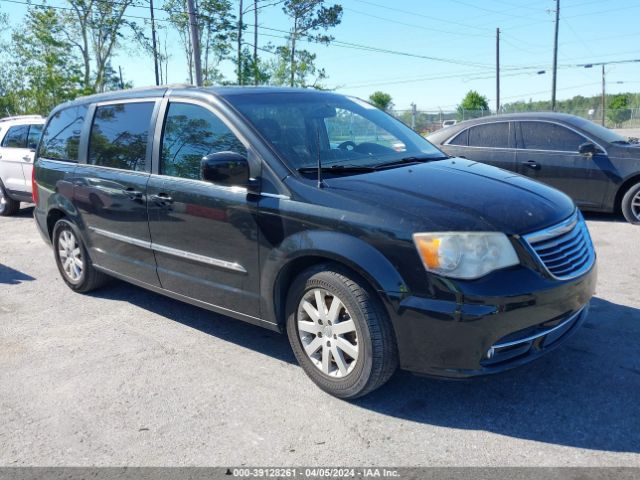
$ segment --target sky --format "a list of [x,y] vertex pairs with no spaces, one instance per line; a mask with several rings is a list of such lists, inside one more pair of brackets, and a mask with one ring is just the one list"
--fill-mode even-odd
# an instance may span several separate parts
[[[339,92],[365,98],[378,89],[390,94],[397,110],[409,109],[412,102],[422,111],[453,110],[469,90],[476,90],[487,97],[492,109],[496,104],[496,27],[501,29],[501,104],[522,100],[549,100],[551,95],[555,0],[337,0],[344,8],[342,23],[330,32],[337,40],[330,46],[307,44],[303,47],[317,54],[317,64],[329,74],[323,85]],[[565,99],[576,95],[591,96],[601,94],[601,71],[599,66],[584,68],[580,64],[640,59],[640,0],[560,0],[557,99]],[[121,66],[126,81],[132,81],[136,87],[155,83],[152,58],[131,46],[119,51],[113,62],[114,67]],[[606,65],[606,93],[640,92],[640,63]],[[285,40],[277,30],[288,30],[288,23],[279,5],[262,10],[259,22],[262,34],[259,43],[285,44]],[[186,62],[176,34],[166,33],[169,46],[169,82],[184,82],[187,78]],[[27,6],[0,0],[0,12],[8,13],[13,26],[21,25]],[[219,66],[228,78],[234,78],[233,65],[228,61]],[[148,8],[130,9],[130,15],[149,16]],[[158,25],[165,25],[163,11],[157,11]],[[49,0],[51,6],[64,5],[62,0]],[[244,20],[249,23],[253,21],[252,12]],[[247,40],[252,42],[252,32],[247,32]],[[162,1],[156,0],[156,7],[161,7]],[[31,0],[36,5],[44,0]]]

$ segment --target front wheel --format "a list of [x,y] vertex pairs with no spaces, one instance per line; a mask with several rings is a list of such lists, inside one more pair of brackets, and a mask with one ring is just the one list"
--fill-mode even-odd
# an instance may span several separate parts
[[621,207],[623,215],[628,222],[632,224],[640,225],[640,183],[639,183],[632,186],[625,194],[622,200]]
[[54,254],[58,268],[63,279],[68,286],[75,291],[83,293],[96,289],[105,283],[107,277],[102,273],[95,269],[80,238],[69,221],[62,219],[55,224],[53,231],[53,244]]
[[309,377],[322,389],[338,398],[351,399],[362,396],[381,386],[392,376],[398,365],[396,342],[390,321],[379,301],[366,287],[362,281],[354,279],[350,274],[330,265],[325,265],[305,271],[295,280],[287,302],[287,333],[296,358]]

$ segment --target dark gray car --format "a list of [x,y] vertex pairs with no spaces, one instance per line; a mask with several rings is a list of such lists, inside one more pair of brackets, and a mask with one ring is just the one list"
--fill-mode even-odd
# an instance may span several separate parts
[[631,143],[615,132],[582,118],[572,115],[553,113],[525,113],[487,117],[463,122],[430,135],[428,139],[450,155],[466,158],[516,172],[548,184],[568,194],[584,210],[608,212],[621,211],[629,222],[640,225],[640,145]]

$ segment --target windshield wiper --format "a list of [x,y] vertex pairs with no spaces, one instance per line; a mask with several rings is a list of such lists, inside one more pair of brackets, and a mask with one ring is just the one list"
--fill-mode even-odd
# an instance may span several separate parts
[[632,144],[628,141],[624,140],[615,140],[609,143],[615,144],[628,145]]
[[396,166],[400,166],[408,164],[424,163],[430,161],[441,160],[446,159],[451,157],[447,155],[437,157],[413,156],[404,157],[398,160],[382,163],[374,166],[373,168],[377,170]]
[[[345,165],[332,165],[325,167],[321,167],[320,171],[324,173],[324,172],[335,173],[345,173],[364,172],[368,172],[375,171],[376,167],[367,166]],[[318,167],[303,167],[297,169],[301,173],[314,173],[318,171]]]

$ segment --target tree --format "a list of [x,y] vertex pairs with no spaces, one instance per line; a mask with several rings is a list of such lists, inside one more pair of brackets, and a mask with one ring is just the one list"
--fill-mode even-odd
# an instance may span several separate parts
[[[270,84],[275,85],[286,85],[298,87],[310,87],[318,89],[323,89],[321,82],[326,78],[326,74],[325,70],[317,67],[315,63],[316,55],[306,50],[298,49],[295,53],[295,62],[292,64],[291,60],[291,50],[288,45],[275,48],[276,59],[268,63],[267,70]],[[295,64],[295,70],[291,70],[291,66]]]
[[474,90],[470,90],[466,95],[459,106],[457,107],[458,115],[458,120],[460,120],[479,117],[483,115],[485,111],[489,113],[488,99]]
[[[237,37],[234,24],[235,18],[232,11],[232,3],[228,0],[201,0],[198,5],[197,25],[200,33],[199,38],[203,70],[203,82],[206,86],[222,82],[222,75],[219,69],[220,62],[228,57],[232,49],[232,43]],[[182,45],[189,70],[189,82],[194,83],[193,47],[190,35],[190,23],[185,0],[167,0],[162,7],[169,12],[169,22],[178,33]]]
[[129,7],[134,5],[136,0],[123,0],[116,2],[97,0],[66,0],[70,6],[70,11],[64,14],[64,26],[63,30],[69,43],[77,49],[82,60],[83,70],[83,82],[86,92],[101,92],[105,90],[107,83],[106,75],[108,66],[118,45],[124,38],[124,29],[130,29],[138,39],[143,36],[137,24],[125,17],[125,13]]
[[[302,66],[297,62],[301,57],[297,51],[297,40],[303,38],[310,41],[328,45],[334,37],[318,31],[325,31],[340,24],[343,10],[342,6],[337,4],[330,7],[324,7],[324,0],[285,0],[283,8],[284,13],[292,20],[293,24],[290,30],[288,49],[289,57],[289,86],[295,86],[297,71]],[[307,61],[311,55],[315,61],[315,54],[306,52]]]
[[24,24],[16,29],[12,36],[11,55],[15,60],[7,65],[13,79],[12,92],[16,99],[13,106],[16,113],[39,113],[45,115],[58,104],[74,98],[83,91],[81,75],[81,67],[73,53],[71,44],[66,39],[62,16],[52,7],[35,7],[28,10]]
[[390,94],[381,91],[377,91],[370,95],[369,99],[372,104],[384,111],[389,111],[393,107],[392,98]]
[[619,127],[621,123],[625,122],[631,118],[631,111],[628,97],[623,94],[618,94],[620,95],[615,95],[609,104],[609,108],[607,111],[607,116],[612,123],[613,123],[615,127]]

